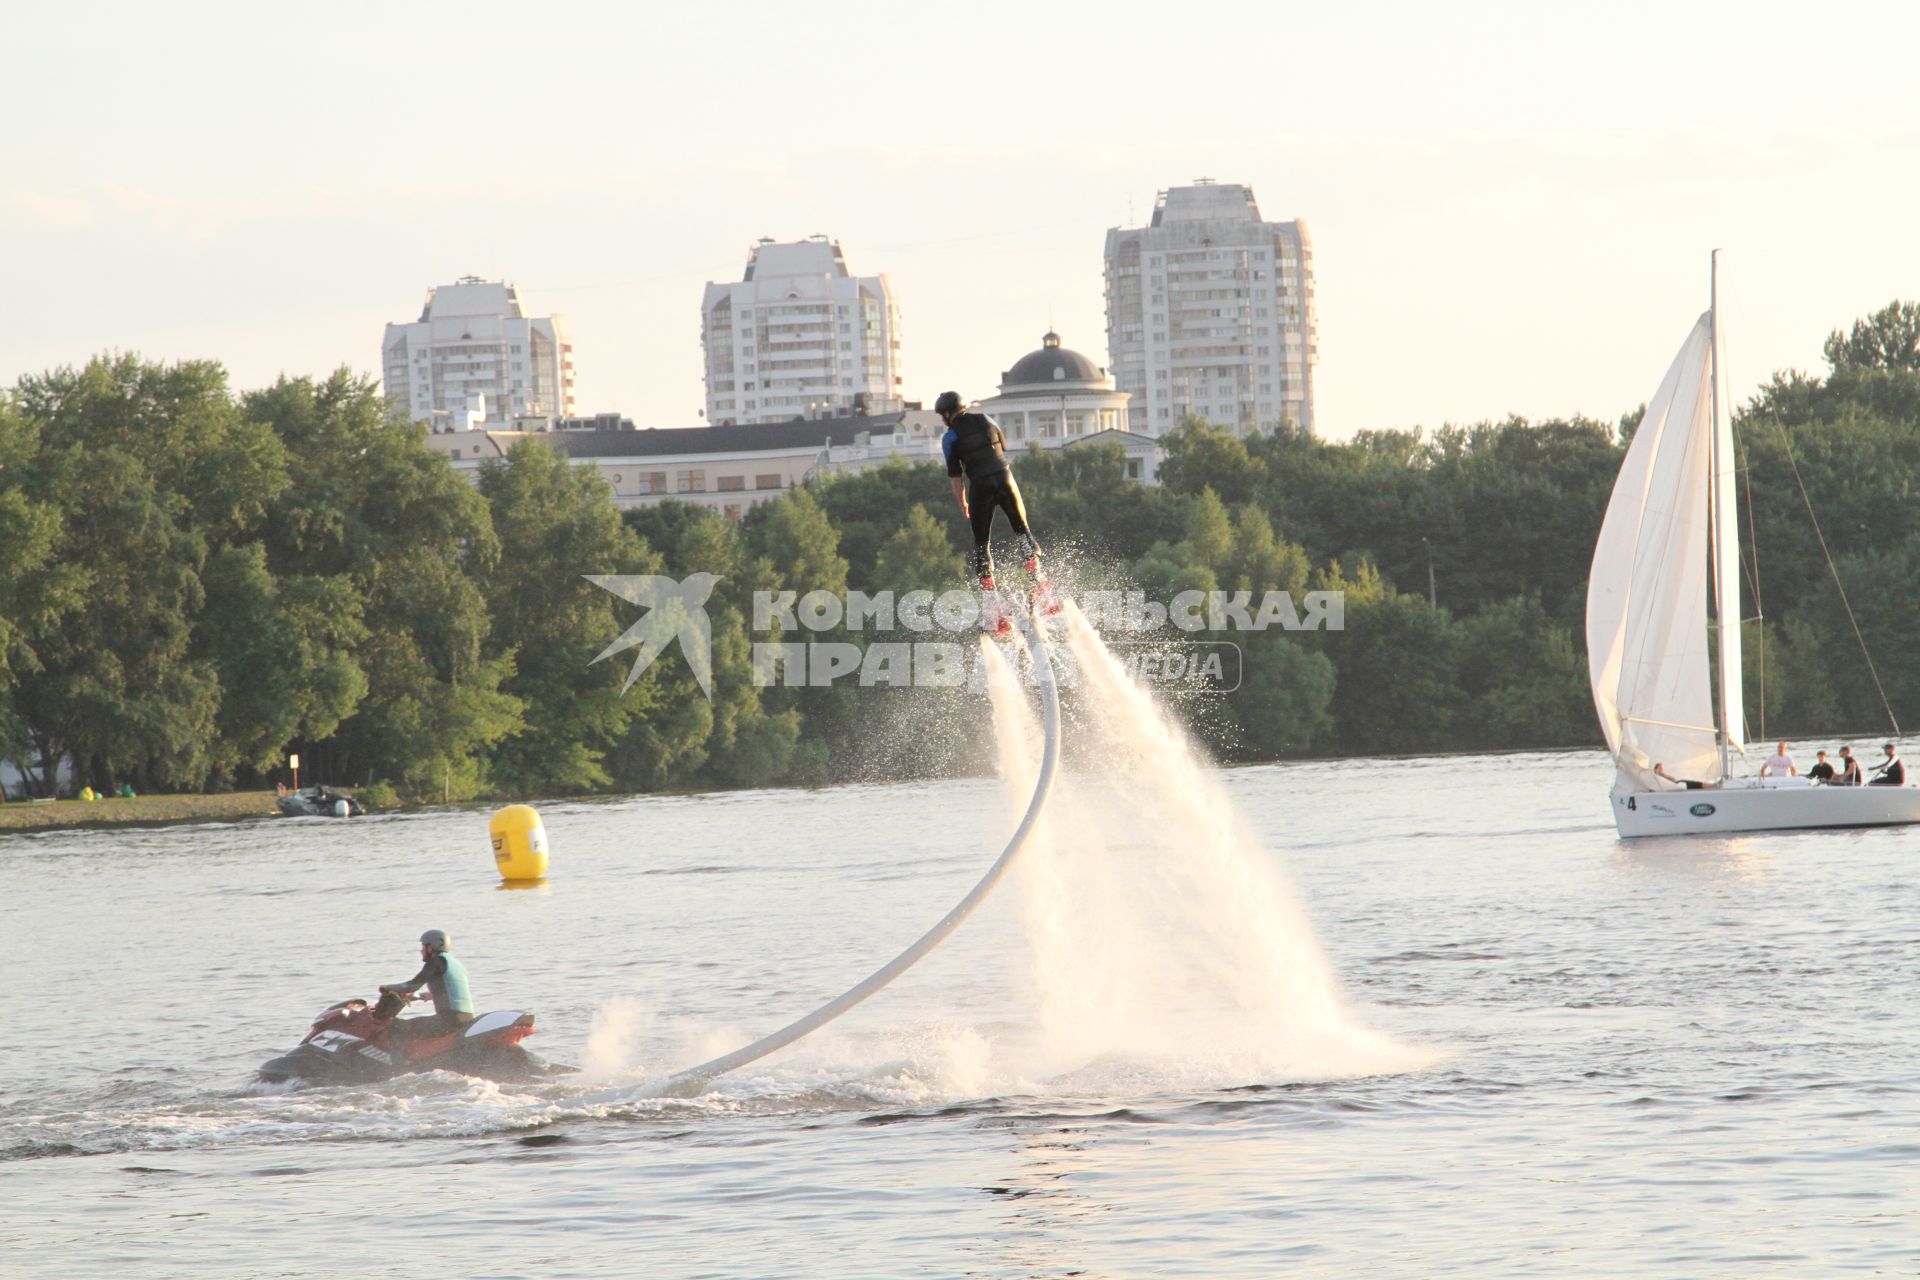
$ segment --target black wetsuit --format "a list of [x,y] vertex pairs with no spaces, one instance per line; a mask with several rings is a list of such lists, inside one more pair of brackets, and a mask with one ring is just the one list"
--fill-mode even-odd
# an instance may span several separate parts
[[984,582],[991,581],[993,572],[990,544],[991,527],[995,509],[1004,511],[1024,553],[1030,571],[1037,572],[1037,546],[1028,527],[1023,501],[1005,452],[1005,440],[995,422],[979,413],[960,413],[952,419],[941,443],[950,478],[965,475],[974,548],[968,559],[969,572]]

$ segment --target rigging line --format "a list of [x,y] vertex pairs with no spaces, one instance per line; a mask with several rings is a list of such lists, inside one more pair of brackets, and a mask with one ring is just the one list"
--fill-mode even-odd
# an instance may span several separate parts
[[703,1088],[709,1080],[777,1051],[840,1016],[889,984],[953,933],[1003,878],[1025,845],[1049,797],[1057,763],[1060,732],[1060,714],[1055,678],[1037,619],[1022,624],[1043,705],[1044,745],[1040,768],[1028,807],[1003,852],[969,893],[922,937],[854,987],[807,1015],[757,1041],[715,1059],[673,1074],[660,1086],[664,1096],[689,1096]]
[[[1757,676],[1759,700],[1759,739],[1766,740],[1766,644],[1763,607],[1759,579],[1759,547],[1751,489],[1751,467],[1750,458],[1730,461],[1735,466],[1743,488],[1749,525],[1747,552],[1739,558],[1756,607],[1753,620],[1762,623],[1757,629]],[[1737,428],[1743,424],[1735,416],[1730,403],[1728,409],[1730,425]],[[1737,430],[1734,434],[1736,453],[1740,452],[1742,440]],[[1730,345],[1721,334],[1721,347],[1724,354]],[[1732,382],[1730,374],[1725,379],[1730,390]],[[1732,362],[1723,360],[1723,366]]]
[[1903,736],[1881,682],[1823,534],[1795,460],[1789,435],[1783,421],[1775,414],[1773,420],[1781,435],[1784,450],[1823,555],[1860,648],[1868,670],[1896,738]]

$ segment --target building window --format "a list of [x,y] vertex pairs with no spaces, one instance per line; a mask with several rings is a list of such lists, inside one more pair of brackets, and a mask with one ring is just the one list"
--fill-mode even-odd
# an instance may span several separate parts
[[683,469],[678,474],[678,491],[684,493],[696,493],[705,492],[705,477],[703,469]]
[[755,488],[762,490],[777,489],[781,488],[781,476],[776,473],[762,473],[755,476]]
[[721,492],[735,492],[745,490],[745,477],[740,475],[718,476],[717,483],[717,490]]
[[724,515],[729,522],[736,523],[740,520],[742,509],[740,504],[730,503],[724,505]]
[[639,492],[645,494],[652,494],[665,493],[667,489],[667,473],[659,471],[652,471],[640,473],[638,484]]

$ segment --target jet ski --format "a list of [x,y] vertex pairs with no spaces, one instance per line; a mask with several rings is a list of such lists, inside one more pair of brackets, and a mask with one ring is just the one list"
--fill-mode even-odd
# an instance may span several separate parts
[[366,809],[362,803],[350,796],[332,792],[322,785],[300,791],[292,791],[277,797],[276,803],[282,813],[291,816],[351,817],[365,815]]
[[548,1062],[522,1047],[521,1041],[534,1033],[534,1013],[512,1010],[484,1013],[456,1032],[425,1036],[409,1029],[415,1021],[397,1018],[410,997],[398,992],[384,992],[371,1008],[364,999],[351,999],[328,1006],[313,1021],[307,1035],[295,1049],[262,1065],[256,1079],[272,1083],[292,1081],[307,1085],[367,1084],[409,1073],[444,1070],[508,1083],[573,1072],[578,1068]]

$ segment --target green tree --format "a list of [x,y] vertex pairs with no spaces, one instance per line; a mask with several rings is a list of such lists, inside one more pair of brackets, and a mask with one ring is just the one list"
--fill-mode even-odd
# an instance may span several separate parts
[[1343,629],[1321,636],[1322,650],[1334,664],[1337,677],[1332,706],[1335,723],[1333,746],[1342,751],[1400,753],[1444,749],[1450,742],[1462,696],[1456,681],[1457,630],[1445,611],[1433,609],[1423,597],[1399,594],[1370,565],[1362,563],[1350,579],[1336,562],[1315,578],[1314,588],[1343,593]]
[[262,544],[223,548],[210,558],[202,575],[207,599],[195,630],[194,651],[216,671],[221,691],[213,769],[223,785],[242,773],[267,771],[284,760],[286,744],[297,739],[316,741],[327,739],[367,694],[367,681],[352,651],[366,638],[358,599],[345,580],[295,576],[277,580],[268,570]]
[[360,601],[365,636],[354,648],[368,686],[366,696],[329,739],[304,755],[336,782],[390,781],[408,796],[467,798],[494,787],[489,758],[494,746],[523,728],[524,701],[504,689],[515,670],[513,651],[490,651],[488,606],[476,580],[490,572],[499,553],[486,500],[426,444],[426,427],[393,415],[372,382],[341,370],[322,382],[287,378],[241,401],[247,420],[269,427],[284,444],[299,481],[274,501],[267,524],[268,566],[277,577],[345,578]]
[[943,591],[961,582],[963,570],[961,558],[954,550],[948,538],[923,504],[914,503],[908,510],[905,521],[880,546],[869,582],[874,590],[893,591],[897,596],[916,590]]
[[1336,677],[1334,666],[1324,653],[1311,650],[1280,632],[1259,632],[1237,637],[1242,651],[1242,687],[1225,697],[1226,704],[1235,722],[1235,754],[1246,760],[1301,755],[1326,742],[1334,728],[1333,705]]
[[48,764],[70,752],[87,780],[109,790],[118,775],[134,773],[143,785],[200,786],[210,778],[221,755],[217,715],[222,693],[217,671],[193,646],[194,627],[206,599],[201,573],[209,554],[246,535],[271,499],[288,484],[283,455],[272,435],[240,419],[220,368],[209,362],[149,363],[127,354],[20,380],[12,401],[40,442],[24,487],[61,514],[51,559],[61,567],[62,590],[33,592],[41,604],[30,630],[15,638],[14,651],[34,664],[36,677],[14,697],[12,723]]
[[1826,340],[1823,350],[1831,368],[1836,374],[1846,371],[1867,369],[1920,373],[1920,303],[1896,301],[1869,317],[1855,322],[1850,333],[1844,335],[1836,328]]
[[1192,503],[1187,515],[1185,543],[1189,556],[1213,570],[1226,565],[1234,548],[1234,530],[1232,520],[1225,505],[1210,486],[1201,490]]
[[532,795],[576,793],[606,787],[612,780],[603,763],[633,717],[659,713],[660,684],[650,671],[628,689],[625,662],[593,660],[628,624],[615,612],[616,597],[588,580],[587,575],[657,574],[661,561],[622,522],[608,486],[595,469],[571,466],[562,452],[542,442],[521,440],[503,461],[481,469],[480,491],[488,503],[500,553],[483,571],[481,581],[491,619],[490,645],[516,655],[513,673],[501,688],[525,705],[522,727],[492,750],[497,781],[517,792]]
[[1260,509],[1250,504],[1235,511],[1230,553],[1220,571],[1221,586],[1230,590],[1251,592],[1257,604],[1261,592],[1280,590],[1296,595],[1303,591],[1309,578],[1310,566],[1304,550],[1297,545],[1277,539],[1270,521]]
[[1223,501],[1239,505],[1250,500],[1269,474],[1265,462],[1251,453],[1242,438],[1191,415],[1180,426],[1163,438],[1166,454],[1159,467],[1159,481],[1171,493],[1196,495],[1209,488]]
[[0,549],[0,652],[0,758],[23,759],[27,750],[27,726],[15,708],[13,697],[17,683],[41,670],[30,639],[63,613],[81,603],[69,576],[53,558],[62,530],[62,510],[45,491],[38,428],[17,410],[12,394],[0,392]]
[[1551,623],[1537,596],[1527,595],[1489,605],[1457,623],[1458,683],[1463,699],[1455,736],[1458,746],[1488,749],[1587,745],[1599,739],[1584,659],[1574,646],[1569,629]]

